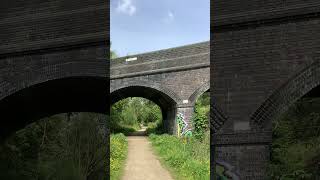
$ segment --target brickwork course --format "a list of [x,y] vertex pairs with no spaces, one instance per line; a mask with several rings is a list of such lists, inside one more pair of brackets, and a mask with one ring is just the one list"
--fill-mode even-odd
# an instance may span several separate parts
[[224,0],[211,2],[211,73],[211,95],[212,99],[211,104],[212,144],[211,148],[212,152],[211,156],[212,160],[211,172],[215,172],[213,163],[225,166],[236,179],[263,179],[267,178],[266,169],[270,156],[269,150],[271,141],[272,123],[296,101],[320,84],[320,61],[319,57],[320,37],[320,1],[313,0],[299,1],[300,0],[287,1],[269,0],[271,1],[249,0],[225,1]]

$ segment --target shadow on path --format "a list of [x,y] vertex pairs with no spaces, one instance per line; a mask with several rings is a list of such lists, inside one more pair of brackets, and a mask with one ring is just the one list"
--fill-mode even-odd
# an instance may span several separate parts
[[147,135],[146,131],[147,127],[143,126],[142,127],[140,130],[133,132],[128,133],[127,136],[146,136]]

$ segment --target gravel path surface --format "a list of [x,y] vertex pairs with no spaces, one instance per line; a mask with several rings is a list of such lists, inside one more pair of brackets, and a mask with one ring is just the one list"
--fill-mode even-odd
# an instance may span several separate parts
[[122,180],[173,180],[171,176],[167,170],[162,167],[159,161],[156,156],[155,156],[151,147],[151,143],[148,140],[146,136],[128,136],[128,154],[124,171],[124,174]]

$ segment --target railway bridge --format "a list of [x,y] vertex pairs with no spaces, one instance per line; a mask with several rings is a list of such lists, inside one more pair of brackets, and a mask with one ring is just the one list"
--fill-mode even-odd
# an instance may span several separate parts
[[[210,57],[209,53],[210,49],[209,42],[198,43],[174,48],[123,57],[111,60],[110,81],[111,104],[128,97],[142,97],[150,100],[158,104],[162,111],[163,122],[166,132],[172,134],[181,134],[185,135],[191,131],[191,118],[195,102],[198,97],[210,89]],[[182,122],[181,132],[177,132],[177,118]]]

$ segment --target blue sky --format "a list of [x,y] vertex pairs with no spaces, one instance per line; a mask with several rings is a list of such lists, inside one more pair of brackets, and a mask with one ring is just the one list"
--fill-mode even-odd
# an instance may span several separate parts
[[122,56],[135,54],[157,50],[195,43],[210,40],[210,0],[111,0],[111,8],[110,6],[111,16],[111,46],[112,50],[115,50],[118,56]]

